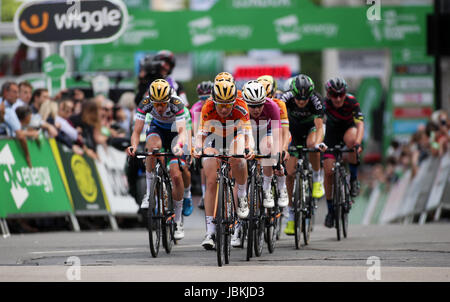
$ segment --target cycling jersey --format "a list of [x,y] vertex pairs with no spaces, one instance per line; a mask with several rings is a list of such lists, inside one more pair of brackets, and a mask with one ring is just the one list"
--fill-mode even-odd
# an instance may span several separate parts
[[151,114],[153,118],[152,123],[153,124],[164,129],[172,130],[172,124],[176,121],[185,120],[184,110],[184,106],[181,99],[176,96],[172,96],[168,104],[166,109],[162,115],[159,114],[154,107],[149,98],[146,98],[142,100],[136,110],[136,118],[144,121],[147,113]]
[[[256,126],[260,133],[264,133],[271,134],[272,126],[276,128],[280,128],[280,113],[278,105],[273,101],[267,98],[263,108],[263,109],[259,117],[257,118],[250,116],[251,121],[252,125],[252,129],[255,135],[256,130],[255,128]],[[255,139],[257,137],[254,135]]]
[[280,110],[280,117],[281,127],[289,127],[289,122],[287,110],[286,105],[282,100],[275,98],[273,98],[272,101],[274,101],[278,106]]
[[201,115],[200,126],[199,130],[202,135],[206,136],[211,132],[223,137],[230,135],[236,132],[241,132],[247,135],[251,129],[250,119],[248,109],[246,102],[241,99],[237,98],[234,104],[231,112],[228,116],[224,118],[219,115],[212,100],[207,100],[202,108]]
[[335,108],[331,100],[327,98],[324,99],[325,113],[327,118],[326,123],[327,127],[333,128],[348,128],[356,123],[364,120],[364,117],[361,111],[359,103],[353,95],[347,94],[343,105],[339,108]]

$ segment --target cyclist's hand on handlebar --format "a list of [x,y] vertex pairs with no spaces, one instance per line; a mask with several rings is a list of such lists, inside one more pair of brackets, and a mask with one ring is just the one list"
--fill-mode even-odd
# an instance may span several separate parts
[[181,143],[177,143],[173,148],[173,150],[172,150],[174,155],[177,156],[182,156],[183,154],[183,145]]
[[135,154],[136,150],[137,150],[137,146],[132,146],[134,145],[130,146],[126,149],[126,152],[128,156],[133,156],[134,158]]
[[315,149],[317,149],[321,151],[322,152],[326,151],[328,147],[327,146],[326,144],[322,142],[322,143],[315,145]]
[[244,158],[247,160],[253,160],[255,158],[255,154],[253,149],[249,148],[247,148],[245,149]]

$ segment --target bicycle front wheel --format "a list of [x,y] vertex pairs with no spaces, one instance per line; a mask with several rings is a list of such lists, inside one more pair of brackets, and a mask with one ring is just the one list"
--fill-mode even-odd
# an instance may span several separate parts
[[161,226],[161,222],[162,212],[161,213],[162,205],[162,193],[159,178],[155,176],[153,179],[152,184],[150,189],[149,204],[147,220],[148,226],[149,240],[149,244],[152,257],[157,257],[159,251],[161,235],[162,230]]
[[249,214],[248,219],[247,242],[247,250],[246,259],[248,262],[253,255],[253,248],[255,233],[255,205],[256,201],[255,200],[257,195],[256,182],[256,178],[253,174],[251,177],[249,188]]
[[312,218],[313,214],[313,210],[312,189],[311,191],[312,185],[312,180],[308,178],[308,183],[304,184],[305,190],[304,189],[307,210],[306,215],[303,215],[302,225],[304,244],[308,246],[310,239],[310,235],[312,231],[312,227],[313,223]]
[[348,186],[341,186],[343,190],[344,202],[342,206],[341,212],[342,228],[344,238],[347,238],[348,230],[348,223],[349,203],[349,197]]
[[224,218],[223,214],[224,214],[223,208],[224,200],[224,179],[222,175],[219,180],[216,205],[217,205],[215,221],[216,221],[216,241],[217,263],[220,268],[225,262],[225,235]]
[[341,190],[341,182],[339,172],[336,168],[336,170],[334,174],[334,194],[333,198],[334,202],[333,208],[334,212],[334,218],[335,226],[337,234],[337,240],[340,241],[341,237],[341,226],[340,222],[341,218],[341,208],[342,200],[341,202],[342,197]]
[[303,187],[302,184],[302,180],[299,173],[297,173],[295,181],[294,194],[294,198],[293,202],[294,206],[294,221],[295,237],[295,245],[296,249],[300,249],[301,245],[302,222],[302,200],[304,192],[302,192]]
[[172,249],[174,243],[176,243],[174,238],[175,226],[175,218],[171,187],[170,180],[166,180],[168,184],[167,186],[165,182],[161,183],[162,195],[163,206],[162,207],[163,212],[162,227],[162,235],[163,245],[165,249],[166,253],[170,253]]
[[255,212],[256,214],[255,220],[256,224],[255,233],[255,246],[254,244],[255,251],[255,255],[258,257],[262,255],[262,252],[264,244],[265,217],[264,212],[265,209],[262,203],[263,198],[262,195],[262,188],[259,186],[257,186],[257,196]]

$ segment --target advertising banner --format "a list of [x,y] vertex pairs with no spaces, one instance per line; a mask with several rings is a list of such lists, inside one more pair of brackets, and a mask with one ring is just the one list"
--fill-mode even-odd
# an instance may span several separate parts
[[28,145],[31,159],[32,167],[28,167],[25,158],[23,150],[19,143],[15,140],[11,139],[2,139],[0,142],[0,190],[1,194],[0,203],[0,217],[6,218],[10,215],[21,215],[41,213],[68,213],[73,211],[57,166],[50,147],[49,142],[45,139],[41,139],[37,142],[28,141]]
[[97,152],[102,161],[100,162],[95,162],[100,176],[102,180],[107,198],[110,206],[111,212],[113,215],[120,214],[136,214],[139,208],[134,199],[128,192],[128,184],[124,169],[126,162],[126,154],[111,147],[105,149],[102,145],[97,148]]
[[[127,29],[121,37],[112,43],[90,47],[90,53],[84,52],[80,60],[85,61],[84,56],[90,56],[90,69],[94,70],[100,68],[130,69],[133,65],[133,56],[135,52],[159,49],[169,49],[174,52],[187,52],[203,50],[238,51],[254,49],[273,49],[302,51],[309,50],[320,50],[326,48],[342,48],[346,49],[357,48],[387,48],[404,45],[417,46],[426,45],[426,15],[432,11],[432,6],[391,6],[383,8],[380,21],[368,21],[367,16],[367,6],[345,7],[324,7],[312,5],[309,1],[288,1],[289,5],[255,7],[251,4],[258,1],[220,1],[208,11],[187,11],[161,12],[129,8],[130,19]],[[121,62],[122,66],[118,66],[115,62]]]
[[95,161],[86,155],[81,156],[72,152],[72,150],[57,142],[56,145],[52,148],[61,168],[61,174],[68,187],[69,197],[74,207],[75,213],[93,212],[97,211],[104,212],[109,211],[109,205],[103,189],[103,185],[97,171]]

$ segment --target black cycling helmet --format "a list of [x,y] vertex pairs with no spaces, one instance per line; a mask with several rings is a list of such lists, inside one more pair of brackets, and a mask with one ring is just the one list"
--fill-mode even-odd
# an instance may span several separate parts
[[343,78],[335,77],[328,80],[325,85],[326,90],[328,94],[333,95],[342,95],[346,94],[347,90],[347,85],[346,81]]
[[314,83],[310,77],[303,74],[300,74],[294,78],[291,83],[291,90],[294,94],[294,98],[304,100],[309,99],[313,92],[315,87]]
[[170,68],[169,73],[170,74],[174,67],[176,62],[175,57],[171,51],[167,50],[161,50],[154,56],[153,60],[154,62],[158,62],[162,61],[168,63]]
[[200,95],[210,95],[212,91],[214,85],[213,82],[209,81],[203,81],[197,85],[197,94]]

